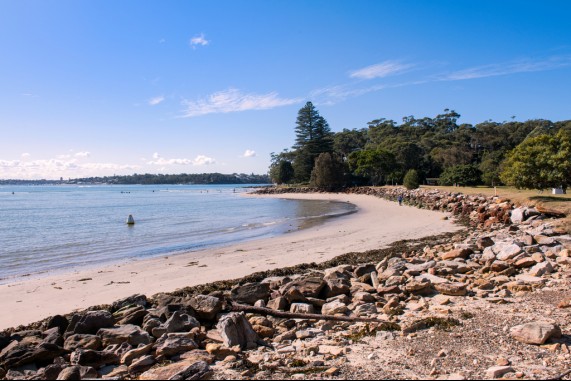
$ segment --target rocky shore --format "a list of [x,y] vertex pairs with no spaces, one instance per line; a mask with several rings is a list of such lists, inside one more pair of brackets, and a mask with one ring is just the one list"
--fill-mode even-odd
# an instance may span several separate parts
[[[515,205],[508,200],[426,190],[407,191],[400,188],[354,188],[346,191],[394,200],[402,194],[407,205],[448,212],[469,226],[464,232],[435,237],[417,242],[400,242],[387,249],[348,254],[322,264],[310,264],[256,274],[242,279],[183,289],[171,294],[134,295],[105,306],[99,306],[67,316],[54,316],[30,326],[14,328],[0,333],[0,378],[7,379],[269,379],[360,379],[405,378],[409,379],[560,378],[571,366],[570,286],[571,282],[571,236],[555,226],[556,219],[536,209]],[[258,191],[262,193],[304,192],[308,189],[272,189]]]

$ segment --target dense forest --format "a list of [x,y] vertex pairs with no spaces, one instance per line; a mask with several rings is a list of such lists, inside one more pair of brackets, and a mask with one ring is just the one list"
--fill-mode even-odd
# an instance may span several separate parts
[[156,185],[161,184],[257,184],[267,184],[271,182],[267,175],[244,174],[236,174],[204,173],[202,174],[136,174],[125,176],[117,176],[95,177],[73,179],[57,181],[47,180],[0,180],[0,184],[23,185],[39,185],[44,184],[48,185],[65,184],[119,184],[123,185],[136,184],[148,185],[152,184]]
[[309,101],[298,113],[295,130],[296,140],[294,147],[273,155],[269,174],[275,183],[311,183],[318,186],[335,187],[342,185],[370,185],[403,184],[406,173],[412,170],[422,184],[437,182],[443,185],[496,185],[507,184],[525,188],[566,187],[571,180],[571,120],[554,122],[540,119],[521,122],[512,117],[511,121],[495,122],[490,120],[477,124],[457,124],[461,114],[446,108],[443,113],[432,117],[416,118],[412,116],[403,117],[402,122],[381,118],[370,121],[365,128],[332,132],[326,120]]

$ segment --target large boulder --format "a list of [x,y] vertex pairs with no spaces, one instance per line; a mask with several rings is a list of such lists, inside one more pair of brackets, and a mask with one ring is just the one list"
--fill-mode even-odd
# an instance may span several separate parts
[[528,323],[511,328],[510,335],[516,340],[526,344],[543,345],[550,337],[557,338],[561,338],[561,330],[559,326],[548,322],[539,321],[537,322]]
[[243,349],[251,349],[256,348],[260,339],[250,323],[243,313],[232,312],[222,317],[217,324],[217,328],[223,340],[223,344],[227,347],[232,347],[238,345]]
[[199,348],[194,339],[193,340],[194,335],[187,333],[167,333],[160,338],[155,344],[156,351],[156,355],[159,356],[163,355],[164,356],[170,357],[183,352],[187,352]]
[[329,303],[324,304],[322,308],[322,314],[325,315],[336,315],[340,314],[342,315],[346,314],[349,310],[347,306],[343,303],[337,300],[336,300]]
[[89,311],[82,315],[77,314],[73,315],[66,331],[66,337],[75,334],[96,334],[99,329],[113,327],[115,323],[113,316],[110,312],[103,310],[99,310],[95,311]]
[[271,292],[269,283],[247,283],[247,284],[239,286],[234,287],[231,291],[231,296],[233,300],[239,303],[243,303],[253,305],[259,300],[267,301],[269,297]]
[[136,294],[116,301],[112,303],[111,310],[114,312],[126,307],[131,306],[137,306],[146,307],[148,302],[146,296],[141,294]]
[[68,337],[65,341],[63,347],[69,351],[73,351],[78,348],[83,349],[88,349],[97,350],[101,349],[102,345],[102,341],[100,337],[96,335],[80,334],[76,334]]
[[283,295],[287,294],[289,290],[293,289],[297,289],[303,296],[317,298],[326,284],[322,277],[312,276],[306,276],[294,281],[287,284],[280,289],[280,293]]
[[351,289],[350,274],[346,271],[335,270],[333,271],[326,271],[326,275],[324,276],[324,280],[326,284],[321,293],[326,298],[330,298],[338,295],[345,294],[349,294]]
[[148,333],[144,331],[139,327],[134,325],[125,325],[115,328],[104,328],[99,330],[97,334],[101,339],[104,347],[109,345],[127,343],[133,346],[137,346],[140,344],[150,344],[151,339]]
[[19,367],[23,365],[34,363],[48,363],[65,352],[62,348],[56,345],[48,343],[42,343],[35,347],[24,345],[16,345],[9,349],[9,347],[5,348],[5,349],[0,357],[0,365],[6,369]]
[[213,320],[217,317],[215,316],[222,311],[223,303],[219,298],[213,296],[201,295],[197,295],[190,298],[189,304],[198,315],[200,318],[208,320]]

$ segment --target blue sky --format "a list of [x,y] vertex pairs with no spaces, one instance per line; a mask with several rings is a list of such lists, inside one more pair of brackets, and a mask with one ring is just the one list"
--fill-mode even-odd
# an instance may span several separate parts
[[462,114],[460,122],[475,124],[490,119],[497,121],[536,119],[562,120],[571,118],[571,1],[335,1],[254,1],[154,1],[0,0],[0,178],[59,178],[138,173],[267,172],[271,154],[293,145],[296,112],[310,99],[335,131],[366,127],[366,122],[382,117],[400,121],[403,116],[435,116],[447,107]]

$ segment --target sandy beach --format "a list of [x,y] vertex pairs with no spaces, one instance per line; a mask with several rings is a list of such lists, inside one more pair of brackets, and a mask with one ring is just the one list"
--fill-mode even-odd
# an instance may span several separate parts
[[190,252],[174,256],[140,260],[77,271],[21,279],[10,284],[0,285],[0,298],[3,302],[0,318],[0,329],[34,322],[55,314],[64,314],[98,304],[108,304],[120,298],[140,292],[149,296],[159,292],[170,292],[180,288],[221,280],[238,278],[255,272],[311,262],[322,262],[348,252],[358,252],[385,247],[392,242],[403,239],[419,238],[461,229],[449,220],[442,220],[442,213],[403,206],[371,196],[349,194],[286,194],[255,197],[271,197],[343,201],[357,205],[357,213],[329,220],[317,226],[271,238],[250,241],[220,248]]

